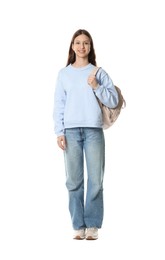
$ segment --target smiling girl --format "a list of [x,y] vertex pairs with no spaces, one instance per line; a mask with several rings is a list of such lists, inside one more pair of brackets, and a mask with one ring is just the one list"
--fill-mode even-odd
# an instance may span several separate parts
[[[57,136],[57,143],[64,153],[64,157],[66,173],[66,186],[68,190],[69,198],[69,209],[74,232],[73,239],[79,239],[94,240],[98,238],[98,231],[102,226],[104,209],[103,196],[103,182],[105,162],[105,145],[104,134],[102,126],[102,113],[96,97],[108,107],[113,108],[117,106],[118,102],[118,95],[110,77],[104,69],[100,68],[95,76],[91,74],[96,65],[96,57],[92,38],[88,31],[80,28],[73,36],[70,44],[68,58],[66,66],[59,71],[56,83],[54,102],[54,112],[53,112],[55,127],[55,133]],[[87,177],[86,194],[84,194],[84,157],[86,161],[87,171]]]

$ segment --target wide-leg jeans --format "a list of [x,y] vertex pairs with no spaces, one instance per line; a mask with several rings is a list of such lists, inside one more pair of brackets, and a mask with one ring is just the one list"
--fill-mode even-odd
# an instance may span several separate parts
[[[92,128],[84,127],[82,128],[71,128],[65,129],[66,145],[66,149],[64,152],[65,165],[66,173],[66,186],[68,190],[69,196],[69,209],[71,217],[73,229],[79,229],[93,227],[101,228],[103,219],[103,212],[104,208],[103,201],[103,183],[105,160],[105,145],[103,129],[101,128]],[[87,178],[87,182],[85,187],[84,178],[84,159],[86,160]]]

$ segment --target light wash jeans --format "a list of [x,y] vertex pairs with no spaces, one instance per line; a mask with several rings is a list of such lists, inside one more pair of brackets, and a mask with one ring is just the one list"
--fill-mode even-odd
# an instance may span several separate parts
[[[66,174],[66,186],[68,190],[69,194],[69,209],[71,217],[72,223],[73,228],[77,230],[83,228],[94,227],[101,228],[103,219],[103,182],[105,159],[105,147],[104,134],[102,128],[88,128],[75,128],[65,129],[65,133],[67,145],[66,151],[65,149],[64,154]],[[85,155],[87,170],[87,177],[86,194],[84,194],[84,155]]]

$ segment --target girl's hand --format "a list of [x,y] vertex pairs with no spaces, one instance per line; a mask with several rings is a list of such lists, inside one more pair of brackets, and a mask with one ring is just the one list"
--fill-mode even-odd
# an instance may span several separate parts
[[57,143],[59,147],[63,150],[67,149],[66,148],[66,140],[64,135],[60,136],[58,136],[57,139]]
[[90,86],[94,89],[97,89],[98,85],[98,83],[94,75],[90,75],[88,78],[88,81],[87,81]]

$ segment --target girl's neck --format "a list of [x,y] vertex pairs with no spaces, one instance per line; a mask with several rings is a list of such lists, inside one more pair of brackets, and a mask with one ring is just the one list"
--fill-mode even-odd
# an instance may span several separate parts
[[73,66],[78,68],[79,67],[84,67],[88,65],[89,63],[89,61],[87,60],[77,60],[72,64]]

